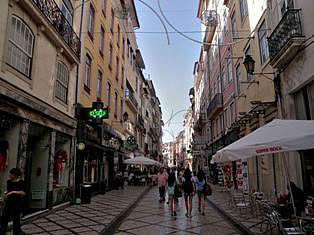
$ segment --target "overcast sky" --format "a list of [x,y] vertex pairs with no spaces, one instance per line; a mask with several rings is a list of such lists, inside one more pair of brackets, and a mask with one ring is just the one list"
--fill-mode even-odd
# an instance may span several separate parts
[[[186,110],[190,105],[188,93],[193,84],[193,70],[194,64],[198,59],[201,45],[185,38],[178,34],[168,25],[166,25],[169,34],[170,46],[168,43],[164,28],[158,17],[146,6],[140,0],[135,0],[140,26],[136,31],[137,41],[147,68],[143,71],[146,78],[150,77],[154,84],[158,96],[160,100],[162,109],[164,123],[169,120],[172,112],[175,113],[182,110]],[[197,0],[160,0],[160,4],[163,12],[169,22],[180,31],[188,33],[185,34],[196,40],[200,40],[200,20],[196,18],[198,2]],[[185,112],[181,112],[171,119],[171,124],[164,125],[164,131],[163,142],[172,141],[175,136],[183,129],[183,117]],[[156,11],[162,19],[162,16],[158,7],[157,0],[142,0]]]

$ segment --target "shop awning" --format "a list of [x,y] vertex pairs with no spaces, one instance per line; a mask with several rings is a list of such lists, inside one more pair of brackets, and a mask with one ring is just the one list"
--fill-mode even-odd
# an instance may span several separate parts
[[276,119],[271,122],[261,127],[233,143],[218,151],[213,157],[213,162],[219,162],[232,161],[242,159],[246,159],[250,157],[264,155],[274,153],[294,151],[310,149],[314,148],[314,120],[284,120]]

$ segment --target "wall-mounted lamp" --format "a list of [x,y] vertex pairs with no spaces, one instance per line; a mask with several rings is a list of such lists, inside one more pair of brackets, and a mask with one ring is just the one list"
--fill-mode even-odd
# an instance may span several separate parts
[[[261,74],[261,75],[268,74],[275,74],[274,72],[262,73],[257,73],[253,72],[255,71],[255,60],[251,57],[253,56],[247,55],[246,55],[244,60],[243,63],[246,69],[248,74],[252,75],[256,75]],[[271,80],[272,80],[272,79],[265,76],[267,78]]]

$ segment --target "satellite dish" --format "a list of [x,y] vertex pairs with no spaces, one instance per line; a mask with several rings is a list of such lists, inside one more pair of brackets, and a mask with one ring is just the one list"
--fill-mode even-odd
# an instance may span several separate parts
[[128,19],[129,13],[130,12],[129,8],[121,7],[116,7],[114,10],[115,16],[120,19]]

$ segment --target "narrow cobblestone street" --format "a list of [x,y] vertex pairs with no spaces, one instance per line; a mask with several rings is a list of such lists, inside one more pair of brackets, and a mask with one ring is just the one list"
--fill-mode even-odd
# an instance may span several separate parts
[[165,203],[158,203],[158,188],[155,187],[150,190],[136,206],[116,231],[115,235],[124,235],[135,234],[140,235],[173,234],[177,235],[180,234],[185,235],[192,234],[213,235],[217,234],[222,235],[237,235],[241,234],[238,230],[229,223],[211,207],[206,203],[205,215],[203,216],[197,211],[197,197],[194,197],[193,202],[192,218],[185,218],[185,211],[184,202],[183,198],[179,199],[179,205],[177,209],[177,216],[175,217],[171,216],[168,205]]

